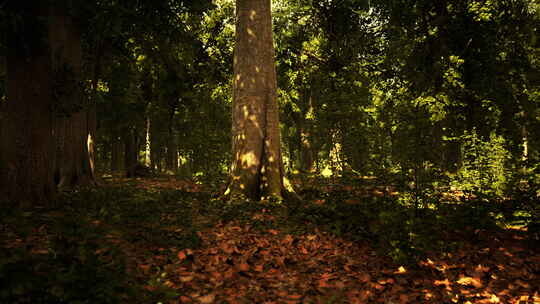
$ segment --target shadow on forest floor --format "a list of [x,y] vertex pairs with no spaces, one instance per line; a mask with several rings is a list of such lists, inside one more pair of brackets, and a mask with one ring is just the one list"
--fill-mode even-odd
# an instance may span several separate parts
[[246,202],[227,203],[214,199],[210,190],[192,182],[164,178],[160,179],[115,180],[98,189],[81,191],[64,196],[56,209],[19,212],[3,209],[0,224],[0,302],[7,303],[378,303],[540,303],[540,257],[537,237],[522,228],[501,228],[505,221],[500,205],[479,199],[460,203],[441,203],[431,208],[415,208],[402,202],[390,191],[384,192],[375,187],[347,185],[321,185],[302,190],[305,200],[277,204]]

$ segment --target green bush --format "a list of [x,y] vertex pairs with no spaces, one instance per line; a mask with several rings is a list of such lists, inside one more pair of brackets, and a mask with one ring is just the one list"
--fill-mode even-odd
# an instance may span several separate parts
[[478,136],[475,130],[462,135],[462,148],[463,160],[462,165],[457,174],[451,183],[454,187],[461,190],[502,196],[506,186],[509,173],[506,167],[506,161],[510,158],[510,154],[505,147],[505,141],[503,137],[492,133],[488,139],[483,139]]

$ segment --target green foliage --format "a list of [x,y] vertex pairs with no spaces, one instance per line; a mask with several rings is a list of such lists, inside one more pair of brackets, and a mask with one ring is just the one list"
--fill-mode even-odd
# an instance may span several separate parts
[[478,192],[489,195],[496,195],[501,196],[504,192],[506,188],[509,175],[507,171],[507,162],[510,157],[509,153],[505,147],[505,142],[503,138],[492,133],[488,139],[484,140],[479,137],[475,130],[461,137],[463,153],[463,162],[461,167],[457,174],[451,183],[454,187],[465,191]]
[[[0,303],[147,303],[152,300],[160,301],[171,297],[167,288],[162,286],[154,293],[140,289],[142,283],[129,267],[134,254],[132,244],[141,243],[157,247],[174,248],[195,248],[201,243],[197,232],[201,225],[193,223],[194,201],[208,199],[206,194],[193,194],[182,191],[170,191],[152,192],[131,186],[117,187],[106,186],[99,189],[77,191],[62,197],[58,203],[61,208],[49,210],[31,210],[22,214],[14,210],[3,210],[1,228],[8,229],[0,251]],[[24,241],[21,246],[13,242],[16,237]],[[142,254],[151,255],[151,248],[147,248]]]
[[0,258],[0,281],[2,287],[0,291],[0,301],[7,303],[122,303],[125,298],[133,297],[134,291],[125,267],[125,259],[122,252],[113,247],[104,246],[101,240],[103,231],[94,231],[80,226],[76,219],[65,218],[55,223],[53,234],[54,238],[48,240],[47,252],[36,254],[31,252],[32,248],[16,248],[1,251],[5,253]]
[[327,192],[312,190],[308,192],[302,192],[305,198],[310,198],[300,207],[289,205],[290,211],[287,225],[291,231],[301,231],[306,228],[306,223],[313,228],[323,228],[338,236],[374,242],[380,251],[400,263],[415,263],[419,257],[429,252],[446,252],[460,246],[459,239],[452,236],[456,233],[464,233],[470,238],[474,238],[474,231],[478,229],[497,229],[496,218],[498,211],[498,206],[479,198],[475,200],[462,203],[448,203],[440,202],[436,205],[418,207],[407,203],[403,204],[399,197],[386,196],[382,197],[358,198],[352,191],[336,190]]

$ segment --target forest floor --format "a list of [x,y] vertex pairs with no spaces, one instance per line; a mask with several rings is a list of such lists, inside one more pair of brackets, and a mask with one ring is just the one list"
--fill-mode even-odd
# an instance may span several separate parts
[[524,228],[505,226],[497,218],[493,202],[448,204],[435,210],[396,206],[398,201],[388,188],[360,185],[318,184],[302,191],[303,201],[278,204],[247,202],[225,203],[214,196],[217,188],[169,178],[118,180],[107,182],[97,190],[80,191],[65,197],[57,208],[29,210],[21,214],[11,210],[4,210],[0,222],[0,303],[335,303],[540,303],[540,255],[538,238]]

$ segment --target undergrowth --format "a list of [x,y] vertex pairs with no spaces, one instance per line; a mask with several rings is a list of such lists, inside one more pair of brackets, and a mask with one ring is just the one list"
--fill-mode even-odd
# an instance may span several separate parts
[[2,209],[0,228],[2,237],[0,247],[0,303],[153,303],[179,297],[178,293],[163,284],[159,265],[142,276],[133,264],[133,259],[144,260],[160,256],[164,265],[176,259],[175,252],[187,248],[195,249],[202,243],[198,235],[218,223],[235,221],[247,224],[262,232],[279,228],[283,233],[302,234],[317,230],[326,231],[338,237],[369,242],[372,246],[398,263],[412,265],[425,254],[431,252],[449,252],[462,245],[463,240],[473,240],[479,230],[494,231],[512,223],[536,227],[539,213],[535,193],[524,191],[514,194],[512,200],[498,201],[493,198],[471,193],[468,197],[450,201],[432,196],[433,202],[425,205],[407,204],[398,196],[386,195],[360,196],[349,188],[310,187],[298,192],[304,198],[278,202],[254,202],[249,200],[226,202],[213,198],[210,193],[195,191],[143,189],[132,183],[119,186],[105,186],[98,189],[77,191],[60,197],[55,208],[26,210]]

